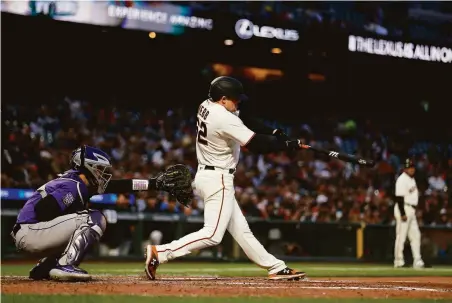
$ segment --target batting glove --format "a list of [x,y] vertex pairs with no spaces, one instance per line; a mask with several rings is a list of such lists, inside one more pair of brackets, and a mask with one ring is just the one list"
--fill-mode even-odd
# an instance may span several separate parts
[[302,143],[300,139],[295,139],[297,140],[290,140],[286,141],[287,149],[290,150],[296,150],[300,149]]
[[273,136],[277,137],[278,140],[282,141],[286,141],[290,140],[289,136],[280,129],[275,129],[273,132]]

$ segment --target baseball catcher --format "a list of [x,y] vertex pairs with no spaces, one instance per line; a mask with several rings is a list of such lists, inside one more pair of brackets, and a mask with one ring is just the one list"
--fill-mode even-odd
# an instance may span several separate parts
[[187,206],[192,199],[191,174],[187,167],[179,164],[170,167],[165,171],[148,180],[140,179],[111,180],[112,175],[109,171],[112,166],[108,155],[100,149],[88,146],[83,146],[73,151],[70,163],[71,167],[57,178],[43,185],[34,192],[19,213],[16,223],[11,233],[17,249],[36,256],[42,259],[31,270],[29,276],[33,280],[86,281],[92,278],[85,270],[78,268],[86,254],[93,245],[99,241],[106,229],[107,222],[101,211],[88,209],[89,199],[94,195],[108,193],[123,193],[156,189],[166,191],[175,196],[181,204]]

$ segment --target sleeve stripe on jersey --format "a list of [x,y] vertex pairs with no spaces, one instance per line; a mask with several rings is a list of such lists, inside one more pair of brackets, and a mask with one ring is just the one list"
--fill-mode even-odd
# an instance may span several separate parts
[[249,139],[242,147],[246,147],[246,144],[247,146],[249,142],[253,139],[256,134],[257,133],[253,133],[253,134]]

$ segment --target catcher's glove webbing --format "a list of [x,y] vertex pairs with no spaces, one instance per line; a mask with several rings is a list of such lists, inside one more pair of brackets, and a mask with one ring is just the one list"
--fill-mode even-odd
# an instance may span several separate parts
[[158,175],[156,179],[156,185],[157,189],[169,192],[172,195],[176,197],[177,201],[187,207],[192,202],[193,196],[192,183],[192,179],[190,171],[185,165],[180,164],[176,164],[167,168],[166,170]]

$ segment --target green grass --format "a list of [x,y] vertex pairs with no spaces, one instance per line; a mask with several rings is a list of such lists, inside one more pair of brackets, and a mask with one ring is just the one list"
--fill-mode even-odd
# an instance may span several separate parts
[[[352,299],[348,298],[342,299],[285,298],[255,297],[248,298],[242,297],[223,298],[213,297],[189,297],[165,296],[161,297],[129,296],[117,295],[113,296],[101,295],[82,295],[78,296],[58,295],[1,295],[2,302],[21,303],[57,303],[61,302],[70,303],[121,303],[129,301],[135,303],[147,302],[157,299],[159,303],[204,303],[227,302],[235,303],[248,302],[264,303],[275,302],[293,303],[297,302],[306,303],[355,303],[359,302],[380,303],[416,303],[451,302],[450,300],[426,299]],[[410,276],[452,276],[452,268],[444,266],[420,270],[415,270],[411,268],[395,269],[389,265],[353,264],[307,263],[290,263],[289,266],[306,271],[309,277],[347,277]],[[159,266],[159,274],[182,276],[186,275],[195,276],[204,276],[208,275],[219,276],[266,276],[266,271],[250,263],[194,263],[175,262]],[[143,274],[144,263],[87,263],[81,266],[92,274],[134,275]],[[27,276],[29,271],[33,264],[7,264],[2,264],[1,271],[2,276]]]
[[161,303],[209,303],[222,302],[239,303],[243,302],[260,303],[280,302],[289,303],[338,303],[396,303],[417,303],[450,302],[450,300],[426,299],[344,299],[323,299],[301,298],[278,298],[264,297],[258,298],[254,297],[246,298],[241,297],[227,298],[203,297],[155,297],[131,296],[109,296],[91,295],[87,296],[83,295],[78,296],[58,295],[49,296],[39,295],[1,295],[2,303],[26,303],[30,302],[35,303],[58,303],[62,302],[69,303],[116,303],[120,302],[147,303],[154,301]]
[[[419,270],[408,268],[395,269],[389,265],[382,265],[360,264],[355,263],[349,264],[309,263],[289,263],[288,265],[294,268],[306,271],[309,277],[388,277],[392,276],[396,277],[411,276],[452,276],[452,266],[441,266]],[[207,275],[220,276],[266,276],[266,271],[250,263],[191,263],[175,262],[166,264],[160,266],[158,273],[165,275],[186,276],[184,275],[197,276]],[[144,269],[144,263],[86,263],[81,266],[92,274],[131,275],[135,275],[143,273]],[[1,271],[2,276],[8,275],[21,276],[26,276],[33,264],[2,264]]]

